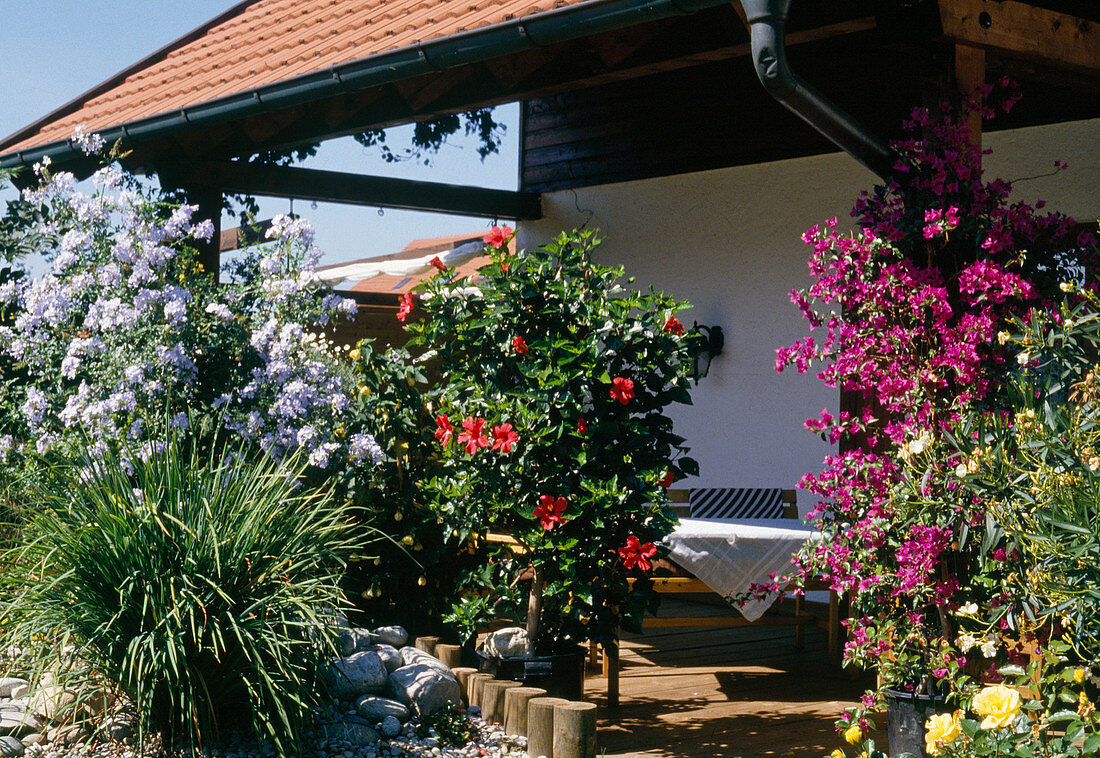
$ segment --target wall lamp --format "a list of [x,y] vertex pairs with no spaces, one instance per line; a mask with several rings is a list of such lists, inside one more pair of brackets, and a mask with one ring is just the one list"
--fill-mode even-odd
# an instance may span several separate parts
[[724,335],[721,327],[700,325],[697,322],[693,324],[692,331],[696,333],[698,342],[693,360],[693,377],[697,382],[708,374],[711,362],[714,358],[722,353],[724,345]]

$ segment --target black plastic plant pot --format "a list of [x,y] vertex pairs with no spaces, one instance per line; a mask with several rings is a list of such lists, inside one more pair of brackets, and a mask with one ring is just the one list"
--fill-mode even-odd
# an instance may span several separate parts
[[522,682],[526,686],[538,687],[547,691],[548,696],[559,697],[570,700],[580,700],[583,696],[586,654],[581,647],[576,652],[552,655],[537,655],[521,657],[489,657],[481,649],[476,650],[478,672],[490,674],[498,679]]
[[916,694],[893,690],[886,690],[887,720],[890,754],[891,758],[907,754],[921,758],[931,758],[924,750],[925,725],[928,719],[935,714],[949,712],[953,709],[948,706],[944,696]]

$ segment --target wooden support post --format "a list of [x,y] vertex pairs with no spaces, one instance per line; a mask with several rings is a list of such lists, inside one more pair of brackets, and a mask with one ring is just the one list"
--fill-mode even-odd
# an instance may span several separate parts
[[482,689],[485,682],[493,679],[492,675],[483,673],[476,673],[470,675],[468,679],[467,701],[470,707],[481,707],[482,701]]
[[482,688],[481,709],[481,717],[488,724],[503,724],[505,716],[505,694],[507,690],[523,686],[520,682],[512,680],[498,680],[494,679],[485,681]]
[[477,669],[470,667],[452,667],[452,672],[457,680],[462,690],[464,700],[469,704],[468,685],[470,676],[477,673]]
[[839,596],[836,590],[830,590],[829,599],[828,643],[828,658],[830,663],[834,665],[840,665],[840,651]]
[[505,713],[503,725],[506,734],[522,736],[527,736],[528,712],[529,701],[537,697],[545,697],[547,694],[545,689],[534,687],[521,686],[505,690]]
[[550,697],[535,697],[528,702],[527,745],[527,751],[529,758],[553,758],[554,728],[554,718],[555,706],[568,703],[566,699]]
[[616,639],[613,650],[609,650],[605,644],[603,647],[603,674],[607,681],[607,690],[608,706],[613,708],[619,706],[619,655],[618,640]]
[[588,664],[593,670],[599,663],[599,650],[598,643],[594,640],[589,640],[589,659]]
[[[983,49],[958,42],[955,46],[955,70],[956,88],[963,99],[973,97],[977,88],[985,83],[986,72],[985,53]],[[970,141],[980,151],[982,144],[982,118],[980,113],[971,113],[967,120],[967,128]]]
[[596,704],[584,702],[569,702],[554,706],[553,724],[554,722],[553,751],[553,758],[596,758]]
[[436,655],[435,650],[440,641],[440,638],[436,636],[424,636],[422,637],[417,637],[415,641],[415,647],[420,650],[434,656]]
[[[798,622],[795,627],[795,649],[801,651],[804,647],[805,640],[804,625]],[[796,619],[802,616],[803,610],[803,598],[800,594],[796,594],[794,599],[795,603],[794,611]]]
[[461,645],[441,643],[436,645],[433,654],[437,658],[448,667],[452,669],[460,666],[461,662]]

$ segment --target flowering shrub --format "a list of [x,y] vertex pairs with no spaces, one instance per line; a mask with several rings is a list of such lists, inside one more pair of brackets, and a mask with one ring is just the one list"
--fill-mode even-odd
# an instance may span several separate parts
[[592,230],[563,235],[543,248],[512,257],[505,248],[511,230],[495,228],[486,238],[491,260],[475,282],[454,279],[453,270],[442,271],[427,284],[420,304],[406,323],[418,345],[432,349],[444,377],[435,398],[428,430],[433,436],[439,467],[424,490],[457,545],[490,531],[507,532],[522,548],[500,547],[486,572],[470,585],[454,616],[471,625],[491,611],[521,619],[525,611],[529,635],[540,653],[567,648],[592,637],[611,644],[620,621],[636,628],[649,598],[647,574],[659,540],[673,528],[665,488],[675,476],[698,472],[663,410],[672,402],[689,402],[688,375],[693,337],[669,326],[685,305],[655,291],[645,294],[621,287],[622,270],[595,264],[591,255],[599,240]]
[[[777,367],[805,371],[819,363],[819,379],[845,394],[845,406],[837,418],[825,411],[806,426],[842,448],[826,459],[823,472],[806,476],[801,485],[823,498],[810,516],[831,538],[808,546],[797,562],[801,576],[825,575],[834,589],[853,599],[846,660],[879,667],[883,687],[945,692],[960,676],[980,674],[980,661],[1011,653],[1004,638],[985,623],[984,610],[1012,605],[1002,565],[991,556],[1011,552],[1000,528],[985,512],[984,502],[961,485],[976,464],[958,451],[958,440],[973,433],[973,421],[1004,406],[1005,368],[1016,364],[1016,353],[997,336],[1011,318],[1043,304],[1074,271],[1095,269],[1096,241],[1091,235],[1076,236],[1072,219],[1009,200],[1010,183],[981,180],[979,151],[966,141],[965,115],[970,107],[992,116],[987,87],[959,113],[945,106],[938,117],[918,109],[909,127],[925,136],[900,143],[895,180],[860,199],[853,212],[862,229],[852,236],[841,234],[835,221],[806,233],[814,285],[792,295],[814,333],[777,354]],[[1020,626],[1009,620],[1004,627],[1024,636]]]
[[[348,402],[348,387],[329,344],[317,332],[339,313],[352,313],[355,304],[321,291],[310,274],[319,257],[307,222],[287,217],[275,218],[268,243],[239,267],[237,281],[221,287],[200,269],[193,246],[210,238],[212,223],[194,219],[195,207],[162,205],[113,164],[96,171],[92,195],[77,192],[72,174],[49,172],[48,163],[35,167],[42,184],[23,193],[22,206],[36,209],[23,228],[4,237],[9,248],[35,247],[50,259],[50,271],[33,280],[15,279],[0,285],[0,300],[15,318],[0,328],[0,351],[18,381],[5,383],[0,395],[5,411],[0,419],[0,448],[5,455],[25,451],[74,456],[86,445],[96,454],[113,441],[126,440],[138,448],[159,444],[169,427],[186,428],[189,409],[198,415],[223,414],[228,427],[276,456],[302,449],[313,467],[325,469],[355,453],[339,435]],[[93,137],[78,135],[90,152],[101,147]]]

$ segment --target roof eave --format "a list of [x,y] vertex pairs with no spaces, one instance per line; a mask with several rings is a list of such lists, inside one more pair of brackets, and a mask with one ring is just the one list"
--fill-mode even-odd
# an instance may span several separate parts
[[[477,63],[535,47],[542,47],[677,15],[688,15],[707,8],[727,4],[729,0],[594,0],[394,50],[198,104],[97,131],[109,143],[121,140],[132,145],[173,135],[195,126],[208,126],[402,80],[471,63]],[[75,140],[71,138],[0,155],[0,169],[30,166],[48,157],[58,165],[85,158]],[[26,138],[24,129],[6,141],[12,145],[14,137]]]

